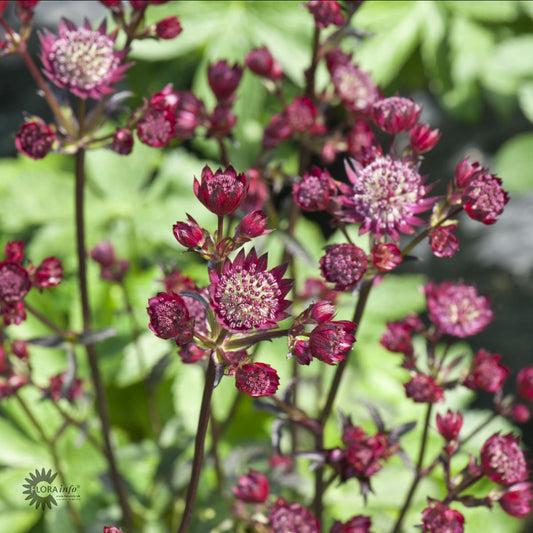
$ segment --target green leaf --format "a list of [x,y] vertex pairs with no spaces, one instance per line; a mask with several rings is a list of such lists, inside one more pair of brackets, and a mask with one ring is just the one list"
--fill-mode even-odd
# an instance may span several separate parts
[[421,30],[426,23],[424,2],[398,2],[377,1],[373,2],[365,2],[357,12],[353,23],[356,28],[365,30],[374,35],[362,41],[356,48],[354,57],[363,69],[371,73],[375,81],[379,84],[386,85],[392,81],[404,65],[418,44]]
[[51,459],[42,444],[31,440],[17,430],[12,422],[4,418],[0,418],[0,433],[2,436],[2,446],[0,446],[0,464],[7,466],[24,466],[30,468],[40,467],[46,465],[50,465]]
[[533,123],[533,82],[530,81],[521,85],[518,95],[519,101],[520,106],[524,114],[528,119],[529,121]]
[[503,181],[503,187],[511,193],[518,194],[523,194],[529,191],[533,188],[533,175],[531,171],[531,155],[533,152],[533,133],[523,133],[513,137],[502,146],[496,155],[496,162],[495,167],[496,171]]
[[519,15],[519,2],[508,0],[504,2],[462,0],[457,0],[453,1],[446,1],[440,2],[449,10],[454,13],[471,18],[489,22],[500,23],[504,21],[508,22],[513,20]]

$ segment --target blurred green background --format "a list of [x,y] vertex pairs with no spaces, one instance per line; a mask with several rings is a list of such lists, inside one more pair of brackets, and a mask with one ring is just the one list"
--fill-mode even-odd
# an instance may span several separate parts
[[[427,277],[475,282],[481,291],[492,295],[496,318],[489,328],[472,340],[472,350],[482,347],[501,354],[514,371],[533,362],[533,231],[533,2],[473,2],[469,1],[364,2],[353,22],[369,36],[361,42],[347,40],[343,45],[374,77],[386,95],[410,96],[424,105],[422,120],[441,130],[442,139],[420,167],[439,192],[465,154],[492,168],[502,179],[512,198],[496,225],[487,227],[466,219],[460,223],[460,252],[450,260],[436,260],[421,246],[415,252],[424,260],[404,267],[376,290],[359,331],[357,353],[340,395],[339,407],[370,430],[370,417],[360,400],[373,399],[389,425],[421,418],[420,407],[400,401],[405,373],[396,367],[399,361],[376,344],[386,323],[424,306],[418,287]],[[157,387],[158,408],[165,427],[158,447],[151,439],[140,371],[120,290],[98,279],[97,265],[90,265],[89,279],[96,327],[116,327],[118,336],[99,344],[100,362],[107,386],[120,463],[132,491],[134,510],[146,517],[145,533],[167,532],[166,519],[179,513],[182,502],[173,496],[186,488],[203,375],[197,366],[183,366],[169,343],[156,338],[146,327],[140,341]],[[102,149],[88,155],[87,242],[90,247],[105,238],[115,245],[118,255],[132,262],[126,280],[139,324],[147,324],[146,301],[162,288],[162,266],[177,265],[200,284],[206,282],[205,267],[181,250],[172,235],[172,225],[190,212],[201,224],[212,228],[216,220],[194,200],[191,184],[206,163],[218,166],[216,142],[196,140],[161,151],[136,143],[132,156],[122,157]],[[207,64],[221,58],[242,63],[248,50],[266,44],[289,78],[287,90],[295,94],[304,84],[303,70],[308,66],[314,20],[299,2],[174,2],[147,9],[147,19],[154,21],[176,13],[185,31],[173,41],[135,43],[131,52],[135,62],[122,89],[132,90],[132,108],[170,82],[179,90],[190,88],[211,107],[214,102],[206,81]],[[34,263],[52,254],[64,261],[65,281],[54,291],[31,295],[30,302],[66,327],[79,328],[80,320],[75,275],[73,215],[73,162],[64,156],[50,155],[39,163],[16,155],[13,139],[25,112],[51,118],[18,57],[0,59],[0,244],[22,238]],[[15,403],[2,401],[0,408],[0,530],[12,533],[69,531],[64,506],[41,515],[23,501],[21,483],[28,472],[47,465],[51,458]],[[81,512],[91,531],[99,532],[118,515],[103,461],[73,428],[60,439],[62,461],[69,478],[81,485]],[[266,468],[271,415],[257,409],[249,397],[240,400],[236,418],[221,446],[228,487],[249,467]],[[239,118],[229,158],[239,171],[252,166],[260,149],[262,129],[278,105],[255,76],[245,71],[234,108]],[[407,477],[399,459],[377,476],[366,511],[355,482],[330,490],[331,517],[347,520],[354,512],[375,513],[375,531],[385,531],[398,506]],[[61,15],[80,23],[86,15],[95,22],[107,14],[98,2],[44,2],[36,8],[36,24],[54,29]],[[198,514],[192,532],[223,531],[229,499],[211,494],[214,480],[209,471],[200,486]],[[467,531],[531,531],[498,511],[467,510]],[[64,351],[31,347],[33,368],[43,382],[66,367]],[[326,241],[319,228],[302,216],[296,234],[317,260]],[[259,356],[279,369],[283,388],[291,374],[282,340],[261,348]],[[274,477],[272,485],[308,497],[312,488],[303,462],[297,474]],[[24,392],[40,420],[52,429],[60,424],[56,414],[33,390]],[[223,417],[236,392],[231,379],[224,379],[216,392],[215,414]],[[303,390],[311,407],[317,402],[313,386],[322,367],[302,368]],[[437,497],[442,488],[434,478],[418,491],[418,502],[408,524],[415,524],[428,492]],[[11,334],[27,339],[49,333],[31,318]],[[490,405],[488,395],[477,400],[467,422],[475,423]],[[281,248],[274,235],[259,244],[276,259]],[[330,445],[340,442],[337,421],[332,421],[325,434]],[[457,407],[472,401],[467,393],[451,395],[450,405]],[[347,296],[341,302],[340,318],[348,317],[353,304]],[[532,424],[522,426],[527,445],[533,445]],[[415,434],[406,436],[405,447],[416,451]],[[328,81],[326,69],[319,69],[319,87]],[[88,375],[81,351],[78,357],[81,375]],[[483,438],[470,442],[472,453],[478,451]],[[433,434],[430,450],[437,451],[440,440]],[[90,413],[90,400],[74,412]],[[38,53],[37,39],[32,40],[32,53]]]

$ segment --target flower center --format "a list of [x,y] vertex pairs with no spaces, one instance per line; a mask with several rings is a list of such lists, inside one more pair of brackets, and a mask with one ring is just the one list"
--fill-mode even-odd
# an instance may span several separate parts
[[49,60],[53,67],[55,73],[63,84],[77,87],[86,90],[90,90],[108,79],[111,72],[118,66],[120,59],[114,55],[114,43],[110,38],[96,31],[85,28],[79,28],[72,31],[66,31],[63,37],[54,42],[49,53]]
[[259,327],[266,322],[275,319],[278,308],[278,302],[281,292],[273,275],[269,272],[256,272],[256,265],[252,265],[245,271],[241,268],[222,276],[218,284],[215,296],[219,304],[219,313],[233,329],[251,329],[255,327]]

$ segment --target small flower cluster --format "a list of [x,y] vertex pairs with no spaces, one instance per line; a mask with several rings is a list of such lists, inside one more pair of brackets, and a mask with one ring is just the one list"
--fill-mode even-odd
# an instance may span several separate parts
[[11,241],[5,245],[5,260],[0,263],[0,311],[4,325],[19,324],[26,319],[24,300],[32,287],[43,289],[57,286],[61,281],[63,274],[61,262],[55,257],[45,258],[37,267],[30,262],[24,267],[24,244],[20,241]]

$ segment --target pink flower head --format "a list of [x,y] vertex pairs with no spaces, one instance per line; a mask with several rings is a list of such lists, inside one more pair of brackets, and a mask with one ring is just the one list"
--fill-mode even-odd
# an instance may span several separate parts
[[35,160],[39,160],[45,157],[52,148],[56,137],[54,129],[49,126],[40,118],[32,118],[22,124],[16,135],[15,144],[18,151],[24,155]]
[[345,106],[349,109],[355,112],[368,113],[371,107],[377,100],[379,95],[378,90],[370,75],[348,60],[338,59],[343,56],[330,56],[329,54],[325,57],[328,61],[328,66],[335,92]]
[[275,369],[269,365],[262,363],[253,363],[249,364],[244,364],[238,368],[235,374],[236,386],[238,390],[252,397],[272,396],[275,393],[279,385],[279,378]]
[[104,526],[103,533],[123,533],[123,530],[115,526]]
[[373,265],[379,270],[386,272],[390,271],[398,267],[402,263],[403,259],[400,249],[394,243],[377,243],[372,250],[371,256]]
[[303,96],[297,96],[291,104],[289,104],[285,110],[289,124],[293,131],[298,132],[311,132],[314,126],[317,115],[317,111],[315,106],[310,98]]
[[371,232],[376,239],[388,235],[393,241],[398,241],[401,233],[410,234],[414,233],[413,226],[421,225],[424,221],[414,215],[428,210],[436,201],[432,198],[423,198],[431,188],[423,184],[424,180],[420,175],[415,167],[406,162],[395,159],[389,156],[377,158],[365,167],[352,159],[352,166],[345,164],[347,174],[352,184],[352,195],[345,198],[347,221],[361,223],[359,234]]
[[178,345],[182,345],[186,344],[192,340],[192,325],[186,305],[183,299],[176,294],[159,292],[157,296],[149,299],[149,306],[147,310],[150,317],[150,328],[159,338],[168,339],[174,338]]
[[477,291],[474,286],[461,283],[455,284],[446,281],[439,284],[430,282],[424,288],[430,319],[439,329],[441,333],[461,338],[465,338],[476,334],[483,330],[494,319],[488,297],[478,295]]
[[270,526],[272,527],[274,533],[320,533],[320,525],[318,521],[309,510],[296,503],[289,503],[280,497],[276,501],[271,509],[268,517]]
[[335,289],[340,291],[353,289],[362,278],[367,270],[368,260],[365,251],[353,244],[345,243],[327,247],[325,255],[320,258],[320,266],[321,272],[325,280],[335,284]]
[[269,494],[269,485],[267,477],[263,474],[257,471],[250,469],[247,475],[240,476],[238,479],[238,486],[232,488],[233,494],[239,499],[246,502],[255,503],[260,503],[265,502]]
[[488,225],[495,223],[497,218],[502,212],[509,199],[507,192],[501,186],[502,180],[494,175],[484,171],[474,175],[470,180],[463,190],[462,201],[464,209],[470,218],[477,220]]
[[397,96],[383,99],[374,103],[371,110],[373,122],[382,130],[390,134],[395,134],[409,130],[417,122],[421,112],[421,107],[410,99]]
[[319,211],[326,210],[330,207],[332,199],[337,195],[337,186],[328,171],[313,166],[310,172],[305,173],[299,183],[293,185],[293,196],[294,200],[300,207],[303,211]]
[[313,329],[309,336],[309,351],[312,356],[328,364],[333,365],[345,359],[346,355],[351,349],[353,344],[356,340],[354,334],[356,326],[352,321],[332,321],[320,323]]
[[463,423],[463,417],[459,411],[455,413],[448,409],[447,413],[443,416],[438,413],[436,419],[437,428],[442,437],[447,441],[451,441],[457,439],[459,433]]
[[63,270],[61,262],[56,257],[49,257],[44,259],[41,263],[35,270],[33,274],[33,283],[40,288],[56,287],[61,281],[63,276]]
[[22,360],[28,360],[28,346],[26,341],[19,339],[15,339],[17,340],[13,340],[11,347],[13,354],[18,358]]
[[510,419],[519,424],[528,422],[531,416],[531,412],[529,406],[519,403],[512,406],[510,415]]
[[479,349],[473,360],[469,374],[466,378],[464,384],[471,389],[479,388],[488,392],[495,392],[501,389],[509,374],[509,369],[500,363],[501,358],[501,354],[492,354],[484,349]]
[[491,480],[503,486],[509,486],[526,480],[528,476],[528,471],[526,461],[524,454],[519,445],[519,438],[511,434],[503,435],[495,434],[486,441],[481,450],[481,465],[486,476]]
[[110,148],[116,153],[120,155],[129,155],[132,150],[134,142],[133,134],[130,129],[124,128],[118,128],[115,133]]
[[211,88],[218,100],[225,100],[231,97],[239,85],[242,75],[242,68],[237,64],[230,67],[228,63],[224,60],[222,60],[208,67],[208,81]]
[[449,508],[445,503],[439,502],[432,502],[431,505],[422,512],[423,531],[430,533],[464,533],[464,517],[459,511]]
[[428,124],[415,124],[410,131],[409,136],[410,145],[413,151],[418,154],[425,153],[433,149],[439,140],[441,135],[439,129],[432,129]]
[[0,302],[0,313],[6,326],[12,324],[18,325],[19,324],[26,319],[26,314],[23,302],[21,301],[16,301],[14,302]]
[[371,518],[366,516],[360,515],[356,515],[346,522],[342,523],[339,521],[335,521],[335,522],[330,530],[330,533],[370,533],[371,523]]
[[346,139],[348,146],[348,152],[350,156],[357,157],[362,153],[365,148],[367,149],[376,144],[376,140],[373,132],[367,121],[361,119],[357,119],[353,127],[347,132]]
[[313,16],[317,27],[322,28],[326,28],[332,24],[338,26],[343,25],[344,19],[340,9],[340,5],[337,1],[325,0],[312,0],[307,3],[306,7]]
[[162,147],[167,145],[174,135],[176,122],[176,117],[168,108],[153,107],[149,106],[144,111],[137,123],[136,130],[139,140],[145,144],[152,147]]
[[69,388],[65,390],[65,381],[66,373],[61,373],[51,377],[49,382],[48,393],[53,400],[57,401],[62,398],[66,398],[67,400],[72,401],[81,396],[83,391],[82,386],[82,381],[78,378],[74,379]]
[[214,174],[206,164],[202,171],[200,183],[195,177],[193,187],[196,196],[204,206],[212,212],[218,215],[225,215],[233,212],[238,208],[246,194],[248,189],[248,181],[243,173],[237,174],[231,164],[223,171],[219,168]]
[[209,274],[211,283],[210,287],[211,303],[218,321],[226,328],[232,331],[241,332],[250,331],[254,329],[267,329],[276,327],[277,322],[288,316],[285,310],[291,303],[284,299],[291,287],[293,280],[283,279],[283,275],[286,269],[286,265],[278,266],[271,270],[267,270],[267,253],[257,259],[256,251],[253,247],[246,257],[242,249],[233,262],[227,258],[220,274],[214,269],[210,269]]
[[453,256],[459,248],[459,242],[457,236],[451,232],[456,229],[457,225],[452,225],[448,226],[440,226],[431,231],[429,238],[430,247],[435,256],[441,258],[445,257],[448,258]]
[[437,385],[432,377],[425,374],[419,373],[412,378],[412,380],[404,385],[407,397],[412,399],[415,403],[436,403],[443,400],[443,389]]
[[58,38],[47,30],[40,37],[42,50],[41,59],[44,69],[44,74],[57,86],[68,90],[82,99],[90,98],[99,99],[103,95],[115,92],[111,85],[123,78],[124,72],[131,64],[121,65],[127,51],[118,52],[114,50],[115,38],[106,34],[106,23],[102,23],[97,30],[93,30],[87,20],[83,26],[78,27],[69,20],[62,19],[59,25],[59,34]]
[[178,17],[172,16],[161,20],[156,23],[155,28],[155,32],[157,37],[161,39],[171,40],[178,36],[182,32],[182,28]]
[[518,394],[523,398],[530,401],[533,401],[533,367],[529,366],[521,369],[518,373],[516,380]]
[[282,75],[282,71],[281,67],[273,58],[269,50],[265,45],[263,47],[254,49],[247,54],[245,59],[245,63],[248,68],[257,75],[273,79],[279,79]]
[[11,241],[6,243],[5,248],[5,260],[14,262],[19,263],[23,261],[24,255],[24,245],[22,241]]
[[10,261],[0,262],[0,301],[9,304],[21,301],[27,294],[31,287],[30,279],[27,271],[17,263]]
[[187,214],[188,222],[177,222],[173,227],[173,232],[176,239],[181,245],[187,248],[191,248],[202,247],[205,241],[204,233],[202,228],[198,224],[194,218]]
[[149,106],[153,108],[162,109],[160,108],[167,109],[174,112],[177,107],[181,97],[179,91],[173,91],[173,86],[170,82],[159,92],[151,96],[149,102]]
[[531,500],[533,499],[533,495],[531,489],[532,484],[528,482],[523,482],[511,486],[505,491],[498,501],[503,510],[510,515],[517,518],[525,518],[531,511]]

